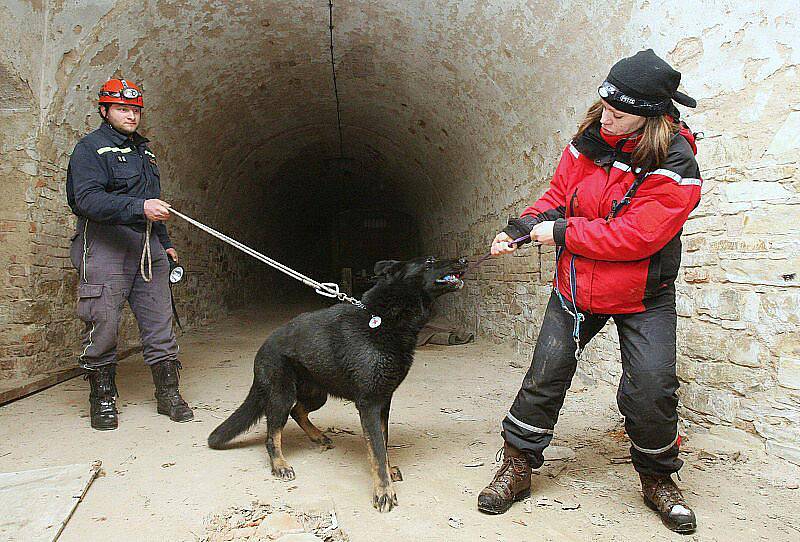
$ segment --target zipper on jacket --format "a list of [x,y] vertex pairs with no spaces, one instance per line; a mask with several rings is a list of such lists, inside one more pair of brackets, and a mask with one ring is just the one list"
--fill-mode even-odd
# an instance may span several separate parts
[[569,208],[569,215],[570,217],[575,216],[574,211],[574,203],[577,198],[577,187],[574,192],[570,199]]
[[610,181],[611,172],[613,168],[613,164],[606,167],[606,181],[601,191],[598,199],[597,216],[598,218],[603,216],[602,211],[602,206],[605,194],[608,189]]
[[[597,211],[597,217],[603,217],[602,208],[602,204],[607,191],[609,187],[611,173],[614,168],[614,164],[617,156],[623,154],[623,148],[625,144],[629,139],[627,138],[619,141],[611,154],[611,159],[606,171],[607,175],[606,182],[600,194]],[[617,205],[617,201],[612,199],[612,212]],[[607,222],[611,215],[606,215],[605,218]],[[633,170],[633,166],[631,165],[631,171]]]
[[145,192],[144,194],[145,198],[149,198],[149,183],[150,177],[147,171],[147,167],[145,164],[145,157],[142,151],[140,146],[137,146],[136,149],[140,157],[142,166],[140,173],[144,175],[145,179]]

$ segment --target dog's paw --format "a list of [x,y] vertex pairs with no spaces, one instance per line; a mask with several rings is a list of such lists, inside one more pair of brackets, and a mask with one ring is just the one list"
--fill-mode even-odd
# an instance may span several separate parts
[[389,470],[390,474],[390,477],[393,482],[399,482],[403,481],[403,476],[399,468],[395,466],[391,466]]
[[272,474],[278,478],[284,481],[290,481],[295,479],[295,473],[292,467],[288,465],[272,467]]
[[324,451],[329,450],[335,448],[333,441],[326,435],[322,435],[319,439],[315,440],[316,444],[318,444],[321,450]]
[[397,497],[393,487],[390,486],[385,488],[376,488],[373,499],[373,505],[380,513],[388,512],[398,505]]

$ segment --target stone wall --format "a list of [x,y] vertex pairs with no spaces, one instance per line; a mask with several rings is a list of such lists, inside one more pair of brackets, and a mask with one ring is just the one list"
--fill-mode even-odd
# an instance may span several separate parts
[[[0,155],[0,176],[2,180],[3,196],[0,207],[0,282],[0,374],[11,378],[36,369],[42,354],[47,348],[47,302],[34,294],[33,289],[53,287],[45,284],[51,271],[58,273],[58,241],[42,237],[48,234],[39,230],[30,206],[41,197],[52,197],[40,168],[37,138],[40,120],[39,99],[42,72],[41,43],[44,21],[42,13],[27,5],[11,6],[5,4],[0,7],[0,20],[9,21],[19,16],[16,32],[0,32]],[[55,255],[54,262],[46,261],[48,252]]]
[[[80,326],[74,316],[75,273],[66,257],[73,221],[65,202],[64,181],[69,154],[78,138],[96,126],[95,90],[108,77],[125,75],[143,84],[147,103],[143,128],[160,160],[165,198],[181,210],[261,250],[310,267],[315,243],[325,243],[330,216],[345,200],[379,194],[383,202],[416,218],[425,252],[445,256],[483,254],[497,229],[545,190],[556,160],[613,61],[650,46],[684,73],[684,88],[700,102],[696,111],[684,110],[689,125],[705,133],[698,156],[705,180],[702,203],[685,227],[684,267],[679,282],[679,364],[685,419],[707,424],[724,424],[761,435],[772,452],[799,462],[800,370],[798,338],[798,155],[800,120],[798,77],[800,7],[794,2],[705,2],[701,18],[697,1],[477,1],[333,2],[342,145],[340,150],[330,62],[327,4],[249,0],[226,4],[210,0],[129,2],[65,2],[58,0],[11,0],[0,7],[0,183],[6,196],[0,203],[0,378],[8,379],[73,366]],[[553,267],[552,250],[528,249],[513,257],[488,261],[468,288],[443,306],[487,339],[513,343],[528,356],[537,333]],[[275,274],[182,222],[169,226],[190,274],[177,292],[183,319],[190,324],[215,317],[229,307],[253,301],[258,294],[283,290]],[[613,328],[596,339],[581,368],[591,378],[613,382],[620,372]],[[341,152],[360,167],[358,175],[331,175],[328,168]],[[138,342],[130,315],[123,321],[123,350]],[[339,189],[355,179],[366,184],[362,193]]]

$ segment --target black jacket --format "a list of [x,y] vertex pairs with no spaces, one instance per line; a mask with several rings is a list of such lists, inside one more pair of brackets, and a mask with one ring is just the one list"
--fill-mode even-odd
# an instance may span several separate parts
[[[87,135],[78,142],[70,158],[67,174],[67,197],[70,208],[78,216],[98,223],[127,225],[138,231],[144,231],[147,222],[143,209],[145,199],[161,198],[160,175],[155,154],[147,146],[148,139],[136,133],[128,137],[116,131],[108,123],[103,123],[98,129]],[[164,222],[153,222],[153,230],[166,250],[172,247]]]

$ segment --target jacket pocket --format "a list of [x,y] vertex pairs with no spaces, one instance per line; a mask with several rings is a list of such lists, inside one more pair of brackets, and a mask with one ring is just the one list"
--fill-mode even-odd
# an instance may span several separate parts
[[106,308],[106,298],[104,285],[100,284],[79,283],[78,288],[77,314],[81,320],[87,323],[92,323],[106,318],[107,311]]
[[137,183],[142,171],[138,166],[138,159],[135,164],[131,157],[128,162],[111,162],[111,178],[109,182],[108,190],[112,192],[123,192],[128,190]]

